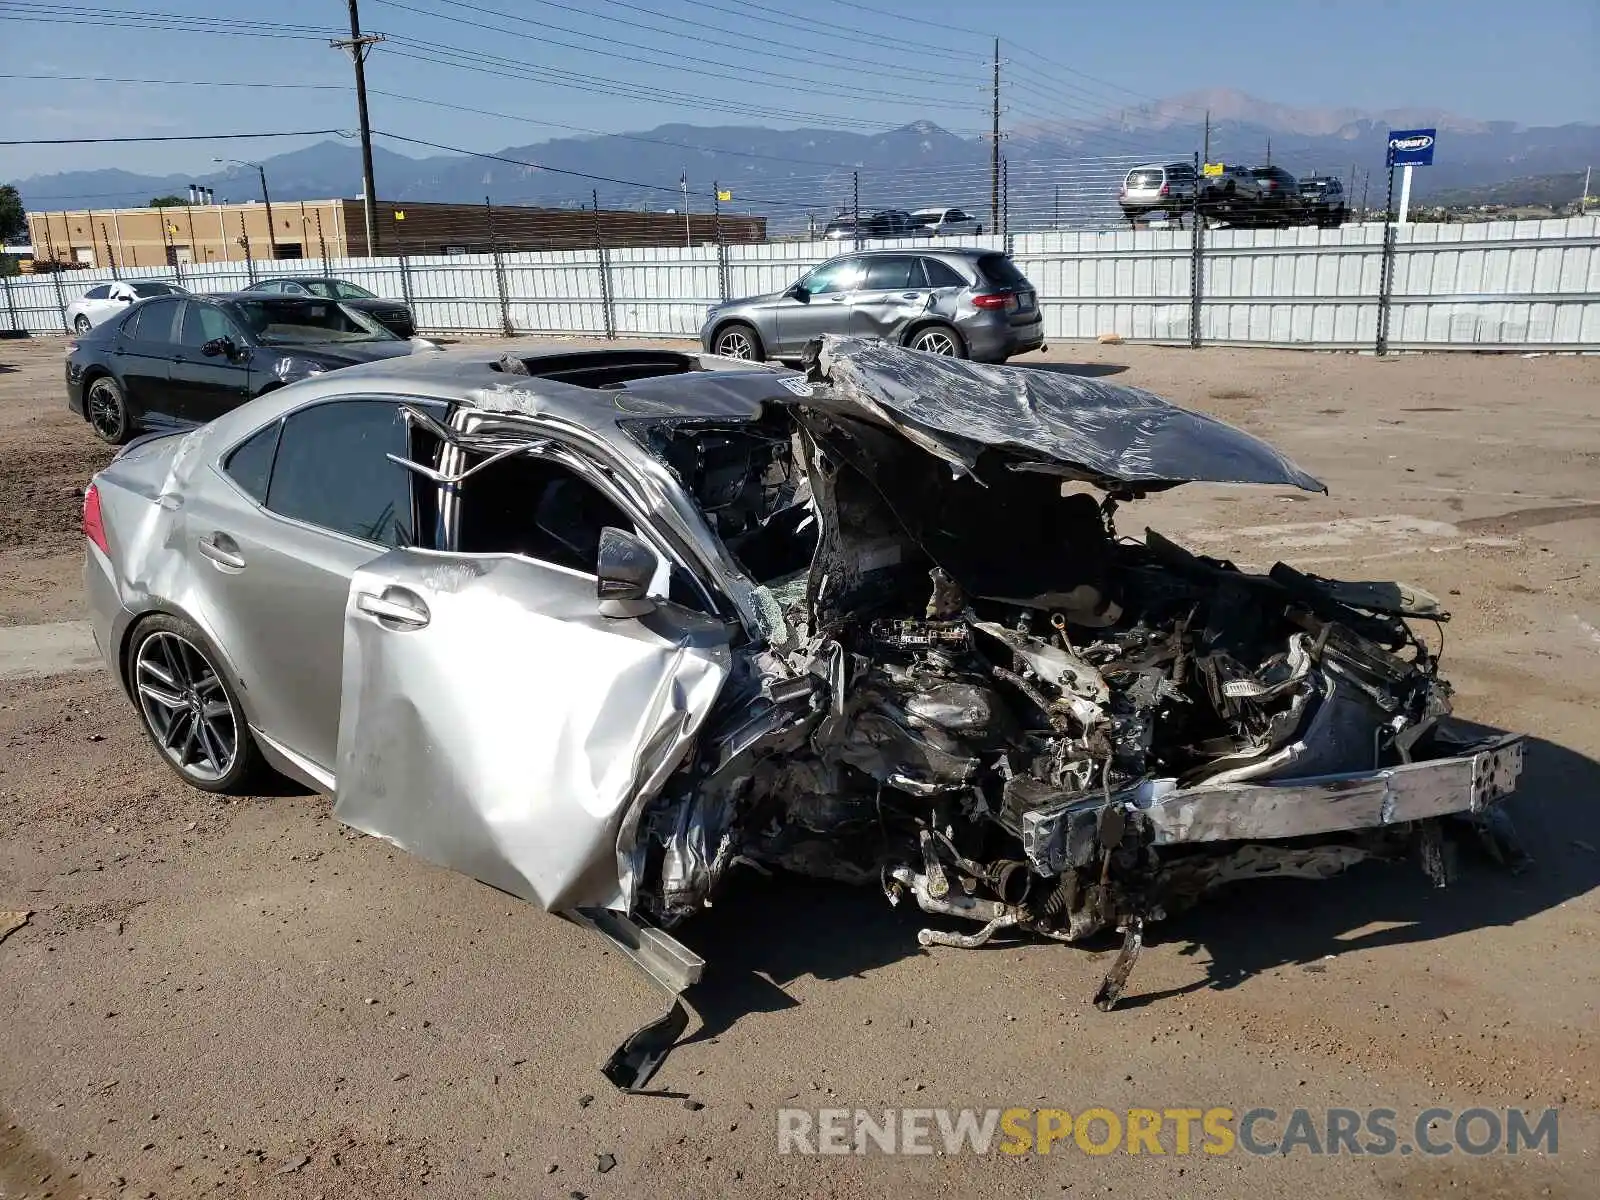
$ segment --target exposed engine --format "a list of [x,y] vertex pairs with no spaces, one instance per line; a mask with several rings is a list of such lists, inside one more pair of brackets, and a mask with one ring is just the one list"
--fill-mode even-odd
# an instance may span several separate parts
[[[641,901],[666,923],[699,910],[728,866],[740,861],[883,887],[892,902],[910,898],[925,911],[979,923],[974,933],[924,929],[922,943],[972,947],[1007,929],[1072,942],[1109,928],[1125,931],[1124,951],[1100,998],[1113,1003],[1138,948],[1144,925],[1232,879],[1273,874],[1325,877],[1366,856],[1420,849],[1439,874],[1436,820],[1409,820],[1406,805],[1363,790],[1371,821],[1339,817],[1340,778],[1462,752],[1447,725],[1449,687],[1407,619],[1448,620],[1432,597],[1394,585],[1327,581],[1280,564],[1265,576],[1190,553],[1149,530],[1143,542],[1117,536],[1113,519],[1127,488],[1089,492],[1052,464],[994,455],[963,475],[893,431],[817,403],[763,428],[649,431],[644,438],[698,499],[725,543],[781,612],[770,646],[732,689],[694,768],[652,808]],[[1248,796],[1241,787],[1314,780],[1317,789]]]

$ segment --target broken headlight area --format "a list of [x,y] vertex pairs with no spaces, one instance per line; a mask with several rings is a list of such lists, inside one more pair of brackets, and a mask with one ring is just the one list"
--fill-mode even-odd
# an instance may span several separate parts
[[1098,999],[1113,1004],[1150,921],[1185,907],[1220,884],[1269,876],[1328,877],[1365,858],[1416,852],[1442,881],[1438,820],[1458,817],[1497,838],[1492,805],[1511,790],[1520,767],[1520,740],[1472,741],[1450,724],[1449,687],[1414,624],[1448,619],[1430,596],[1392,584],[1325,581],[1281,564],[1263,575],[1190,553],[1149,530],[1142,542],[1116,534],[1116,500],[1160,485],[1123,486],[1098,476],[1103,498],[1081,489],[1089,473],[1016,453],[979,452],[962,472],[903,430],[860,417],[822,390],[793,416],[792,437],[773,430],[736,446],[725,431],[674,430],[652,444],[710,515],[732,558],[780,604],[792,640],[746,660],[740,681],[726,689],[693,764],[650,806],[641,825],[638,905],[668,925],[701,909],[736,862],[883,887],[890,900],[977,926],[964,933],[924,929],[923,945],[979,946],[1000,931],[1072,942],[1121,929],[1125,948]]

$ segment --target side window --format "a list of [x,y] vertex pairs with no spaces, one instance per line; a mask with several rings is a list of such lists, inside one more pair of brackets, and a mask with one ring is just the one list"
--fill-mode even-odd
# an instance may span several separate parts
[[972,219],[962,210],[954,209],[945,215],[948,222],[964,222]]
[[102,300],[110,298],[110,285],[99,285],[88,290],[84,295],[83,299],[88,300]]
[[914,283],[912,277],[917,260],[912,256],[878,256],[868,260],[863,289],[868,291],[897,290],[923,286],[919,271]]
[[[469,554],[510,553],[591,575],[595,574],[601,530],[608,526],[636,532],[636,522],[589,481],[561,463],[533,455],[516,455],[482,468],[462,483],[458,508],[456,550]],[[664,595],[674,603],[708,612],[697,587],[676,567],[664,563],[651,594]],[[467,454],[469,467],[483,460],[481,455]]]
[[187,348],[198,348],[215,338],[228,337],[239,343],[243,340],[239,330],[221,309],[213,305],[195,301],[188,301],[182,323],[179,344]]
[[245,290],[256,293],[276,294],[281,291],[281,285],[276,281],[265,281],[251,286]]
[[927,286],[932,288],[961,287],[971,286],[954,268],[940,260],[927,258],[921,260],[927,279]]
[[823,264],[808,275],[804,281],[807,291],[814,295],[855,290],[859,285],[863,270],[862,260],[847,258]]
[[408,429],[394,401],[346,400],[317,404],[284,417],[265,505],[275,513],[370,542],[392,547],[416,544],[412,487],[414,474],[385,457],[389,453],[405,456],[408,450]]
[[234,449],[224,462],[224,472],[260,505],[266,502],[269,482],[283,422],[276,421],[269,426],[259,431]]
[[[461,553],[513,553],[590,574],[594,574],[601,530],[608,525],[632,531],[635,522],[590,483],[560,463],[530,455],[514,455],[477,472],[461,485],[457,545]],[[468,455],[469,466],[482,456]]]
[[278,286],[278,290],[285,294],[300,296],[308,296],[312,294],[306,287],[297,282],[283,281]]
[[154,344],[170,344],[173,340],[173,324],[179,310],[181,302],[175,299],[153,299],[135,308],[133,315],[122,327],[123,335],[143,343]]

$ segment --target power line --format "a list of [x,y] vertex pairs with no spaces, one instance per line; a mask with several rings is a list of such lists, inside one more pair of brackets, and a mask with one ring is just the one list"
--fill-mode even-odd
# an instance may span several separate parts
[[352,136],[349,131],[330,129],[253,133],[234,133],[191,135],[163,135],[75,138],[0,140],[0,146],[26,146],[92,144],[169,142],[184,142],[239,139],[297,137],[333,135],[345,137]]
[[[517,60],[493,55],[480,51],[423,42],[392,35],[389,40],[392,55],[490,75],[503,79],[509,75],[541,82],[552,82],[580,90],[635,99],[653,99],[691,109],[709,109],[771,120],[811,120],[833,128],[849,127],[882,131],[887,123],[864,118],[849,118],[773,106],[754,106],[738,102],[713,100],[704,95],[642,85],[633,82],[550,67],[529,66]],[[976,131],[946,130],[956,134]]]
[[[781,51],[786,58],[798,58],[843,72],[854,69],[843,64],[857,64],[870,67],[879,74],[924,83],[970,83],[969,77],[948,72],[906,68],[876,59],[859,57],[838,51],[819,52],[766,38],[745,37],[735,42],[711,36],[709,28],[696,22],[694,32],[681,32],[655,24],[633,20],[612,14],[597,16],[594,10],[553,0],[529,0],[539,6],[604,21],[608,26],[617,25],[691,42],[701,46],[718,46],[747,53],[753,45],[771,46]],[[526,17],[502,12],[484,6],[459,4],[452,7],[513,20],[526,21]],[[543,22],[542,27],[553,28],[579,36],[592,37],[592,33]],[[625,3],[620,6],[628,10],[649,14],[658,11]],[[377,4],[401,7],[392,0],[371,0]],[[682,21],[687,19],[660,13],[669,20]],[[659,52],[672,53],[664,48]]]
[[[740,74],[682,66],[684,62],[726,66],[718,60],[675,54],[676,61],[664,62],[616,52],[614,46],[624,46],[655,54],[674,54],[612,37],[599,44],[584,45],[501,26],[488,24],[457,15],[446,16],[394,0],[373,0],[381,5],[433,19],[445,20],[499,34],[645,66],[671,69],[680,73],[727,80],[740,83],[757,83],[764,87],[807,95],[843,95],[845,99],[857,98],[912,107],[957,109],[969,107],[938,97],[900,94],[848,84],[831,84],[815,79],[797,81],[794,75],[736,66],[728,68]],[[474,11],[506,16],[473,6],[460,5]],[[572,33],[580,32],[542,23],[540,28],[553,28]]]
[[0,74],[1,80],[65,81],[136,85],[271,89],[326,90],[343,91],[349,89],[347,84],[323,84],[274,81],[211,81],[180,79],[151,79],[70,74]]

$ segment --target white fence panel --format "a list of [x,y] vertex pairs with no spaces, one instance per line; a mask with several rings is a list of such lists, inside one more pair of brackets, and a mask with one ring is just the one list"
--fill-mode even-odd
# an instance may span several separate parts
[[[600,336],[606,332],[599,253],[592,250],[503,253],[501,257],[511,329],[518,333],[550,333]],[[493,255],[485,256],[493,264]]]
[[[4,286],[0,331],[62,333],[64,307],[90,286],[117,278],[171,280],[200,293],[227,292],[271,274],[333,274],[413,305],[420,330],[441,333],[533,333],[693,337],[712,302],[780,292],[821,261],[854,250],[853,242],[813,241],[746,245],[715,246],[627,248],[492,255],[193,264],[8,278]],[[1388,344],[1394,349],[1600,349],[1600,217],[1545,221],[1406,226],[1395,229]],[[1204,239],[1200,332],[1203,343],[1368,349],[1376,343],[1385,228],[1375,223],[1333,229],[1209,230]],[[1037,289],[1049,340],[1090,339],[1109,332],[1137,342],[1186,343],[1190,336],[1193,232],[1181,230],[1045,232],[1014,236],[871,244],[916,249],[970,246],[1009,251]]]
[[720,300],[718,249],[714,246],[623,248],[608,250],[610,289],[616,332],[619,336],[697,337],[707,307]]

